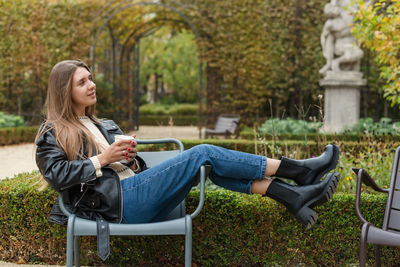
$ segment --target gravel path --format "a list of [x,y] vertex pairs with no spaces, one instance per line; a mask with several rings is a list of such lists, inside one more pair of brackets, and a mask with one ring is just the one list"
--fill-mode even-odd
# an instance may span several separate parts
[[[26,172],[30,172],[33,170],[38,170],[34,158],[35,148],[32,142],[28,144],[24,144],[5,146],[0,147],[0,179],[3,179],[7,177],[13,177],[17,174]],[[165,138],[172,137],[180,139],[199,139],[199,132],[197,127],[175,126],[141,126],[138,132],[134,132],[137,134],[137,138]]]

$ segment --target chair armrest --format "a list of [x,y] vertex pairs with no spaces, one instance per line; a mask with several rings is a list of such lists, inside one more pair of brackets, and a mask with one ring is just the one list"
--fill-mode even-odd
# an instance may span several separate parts
[[357,182],[356,193],[355,206],[357,217],[364,223],[368,223],[366,219],[363,216],[360,209],[361,188],[361,184],[363,183],[368,186],[372,187],[375,190],[379,192],[388,193],[389,190],[380,188],[370,176],[364,169],[356,168],[352,168],[355,173],[356,173],[358,177]]
[[360,171],[362,172],[361,177],[362,177],[362,181],[365,185],[369,186],[375,190],[376,191],[384,193],[388,193],[388,189],[384,189],[378,186],[375,182],[370,176],[364,169],[356,168],[352,168],[352,169],[358,177],[360,177],[359,175]]
[[202,209],[204,204],[205,194],[205,180],[211,170],[211,165],[204,165],[200,167],[199,176],[200,174],[200,188],[199,203],[195,211],[191,214],[190,215],[192,219],[196,217],[200,212]]

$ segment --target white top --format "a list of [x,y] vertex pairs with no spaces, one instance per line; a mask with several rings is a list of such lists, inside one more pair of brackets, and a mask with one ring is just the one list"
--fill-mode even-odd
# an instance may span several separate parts
[[[97,127],[90,118],[86,116],[83,116],[78,118],[84,126],[94,135],[96,141],[99,145],[100,149],[100,153],[107,149],[110,145],[103,135]],[[122,180],[135,175],[135,173],[128,167],[119,162],[115,162],[110,164],[112,168],[118,175],[121,181]],[[101,166],[97,156],[93,156],[89,158],[92,162],[96,170],[96,177],[101,177],[102,175]]]

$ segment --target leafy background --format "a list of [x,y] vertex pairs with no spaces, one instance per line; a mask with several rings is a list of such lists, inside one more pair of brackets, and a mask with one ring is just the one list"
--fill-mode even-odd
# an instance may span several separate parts
[[[207,104],[200,112],[206,112],[209,124],[217,113],[236,113],[241,115],[245,124],[263,123],[267,117],[288,117],[322,121],[319,95],[324,94],[318,83],[320,77],[317,70],[324,65],[319,38],[325,18],[323,8],[328,1],[256,0],[252,1],[180,0],[172,1],[166,0],[162,2],[176,8],[192,21],[199,32],[199,39],[195,38],[184,19],[168,9],[155,6],[136,6],[123,10],[106,23],[99,35],[95,52],[96,58],[96,77],[99,99],[98,108],[100,117],[110,117],[120,123],[126,121],[128,126],[138,113],[137,100],[141,105],[148,102],[147,96],[153,92],[153,100],[167,103],[178,102],[189,102]],[[89,62],[89,47],[93,40],[94,31],[105,21],[106,12],[138,1],[95,1],[91,0],[71,1],[20,0],[12,1],[0,0],[0,110],[6,113],[24,116],[28,125],[37,124],[42,120],[41,113],[45,99],[48,75],[52,66],[58,61],[69,58],[77,58]],[[396,54],[398,43],[393,31],[398,22],[395,3],[392,9],[384,9],[387,14],[392,14],[389,19],[374,18],[372,26],[367,23],[371,18],[366,13],[358,18],[361,22],[354,27],[362,40],[371,38],[375,28],[381,27],[382,42],[373,41],[373,51],[366,50],[362,68],[369,83],[362,91],[361,116],[378,120],[381,116],[397,118],[399,114],[398,107],[389,107],[389,102],[384,101],[382,88],[390,73],[396,78]],[[134,52],[140,41],[141,85],[138,93],[134,88],[133,74],[139,66],[135,65]],[[199,91],[198,69],[200,61],[204,63],[206,86],[205,91]],[[386,93],[393,100],[396,94],[394,83]],[[391,55],[390,59],[374,61],[377,57],[381,58],[382,54]],[[387,63],[392,67],[383,72],[380,78],[381,67]]]

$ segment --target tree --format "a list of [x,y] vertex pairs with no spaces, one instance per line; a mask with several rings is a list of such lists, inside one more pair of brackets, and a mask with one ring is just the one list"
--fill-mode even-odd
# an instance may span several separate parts
[[391,101],[392,105],[400,104],[400,18],[400,0],[389,1],[380,0],[372,6],[365,8],[366,3],[362,0],[357,1],[360,6],[359,12],[355,18],[358,22],[354,24],[353,32],[360,41],[362,46],[375,52],[375,59],[380,67],[380,76],[387,82],[384,86],[384,96]]
[[87,60],[88,50],[87,42],[90,28],[88,24],[91,20],[90,12],[96,5],[90,1],[78,4],[72,1],[66,1],[61,4],[40,0],[20,0],[12,1],[0,0],[0,98],[1,110],[7,112],[25,116],[31,124],[40,122],[42,119],[40,115],[42,110],[46,94],[48,77],[52,66],[60,60],[72,58]]
[[[148,87],[151,77],[161,77],[164,84],[164,89],[172,93],[176,101],[181,102],[196,102],[199,89],[199,67],[193,33],[192,34],[185,30],[171,34],[171,29],[164,27],[163,29],[148,37],[141,40],[141,85]],[[154,88],[157,90],[160,88]]]

